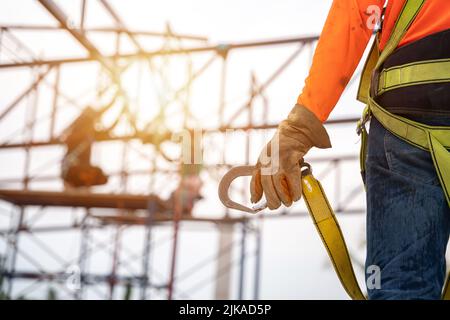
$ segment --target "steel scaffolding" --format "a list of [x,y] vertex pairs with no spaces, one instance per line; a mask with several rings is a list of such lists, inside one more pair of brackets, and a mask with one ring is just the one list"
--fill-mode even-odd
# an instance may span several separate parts
[[[130,169],[126,164],[127,153],[137,148],[132,143],[152,140],[154,132],[144,130],[152,124],[139,125],[135,122],[139,112],[129,107],[133,104],[123,86],[121,75],[134,64],[140,64],[141,69],[146,70],[166,83],[169,75],[166,69],[169,60],[175,57],[184,57],[189,77],[185,84],[177,89],[168,87],[160,107],[160,111],[171,102],[178,102],[186,127],[192,116],[189,103],[189,93],[193,84],[218,60],[220,64],[219,126],[201,131],[203,135],[224,135],[230,130],[247,133],[244,152],[244,163],[250,163],[250,132],[266,132],[277,127],[275,123],[268,123],[267,119],[256,119],[254,105],[257,99],[263,100],[264,116],[269,106],[266,90],[304,50],[313,49],[318,37],[298,37],[212,45],[206,37],[173,32],[169,26],[164,32],[129,29],[116,10],[105,0],[97,0],[115,23],[114,27],[84,28],[87,5],[85,0],[81,1],[81,19],[76,27],[72,26],[63,10],[51,0],[38,0],[40,4],[59,25],[0,25],[0,70],[30,69],[33,75],[32,83],[7,105],[0,107],[0,122],[4,121],[25,100],[30,101],[22,142],[11,139],[0,142],[0,150],[3,154],[12,150],[23,150],[25,154],[24,172],[20,178],[4,178],[0,180],[0,186],[20,184],[20,188],[0,188],[0,199],[9,204],[7,211],[10,227],[0,230],[0,239],[6,244],[1,263],[1,289],[4,298],[25,298],[41,283],[51,283],[69,298],[84,299],[90,289],[98,299],[116,299],[118,285],[127,292],[135,288],[139,293],[135,298],[146,299],[161,297],[169,299],[188,298],[206,285],[220,282],[221,277],[228,278],[232,265],[237,267],[237,298],[259,298],[261,270],[262,223],[264,219],[284,219],[307,216],[307,211],[295,212],[288,210],[272,215],[255,217],[233,215],[223,209],[216,209],[224,215],[183,217],[175,213],[168,215],[155,212],[153,195],[147,193],[137,194],[127,190],[129,177],[148,177],[150,182],[154,174],[163,173],[171,177],[178,175],[173,160],[159,148],[154,147],[151,156],[143,155],[151,164],[150,169]],[[66,65],[94,63],[99,66],[97,95],[99,99],[108,94],[112,86],[117,88],[126,110],[120,117],[133,131],[98,139],[94,143],[119,142],[122,162],[122,169],[107,174],[118,179],[117,192],[70,193],[66,191],[29,189],[31,183],[61,181],[57,174],[32,175],[33,150],[45,147],[62,148],[64,145],[56,128],[61,102],[83,109],[77,101],[65,94],[60,80]],[[251,89],[244,103],[229,116],[225,112],[227,108],[227,69],[230,51],[292,45],[293,53],[263,82],[252,74],[250,85]],[[234,234],[239,234],[238,238],[224,236],[226,243],[220,243],[216,254],[200,261],[185,272],[179,274],[176,270],[180,232],[189,232],[190,226]],[[14,35],[16,31],[43,32],[65,32],[87,51],[87,56],[43,60]],[[356,214],[364,212],[364,208],[350,209],[347,204],[362,193],[362,186],[356,187],[345,196],[340,192],[340,171],[343,163],[358,161],[356,156],[310,160],[314,163],[329,164],[319,177],[335,172],[337,204],[335,208],[337,213]],[[79,236],[79,248],[76,261],[68,261],[52,250],[51,245],[35,235],[53,232],[76,232]],[[152,252],[160,243],[154,239],[154,228],[164,228],[172,231],[169,241],[170,261],[167,273],[157,279],[151,277],[154,273]],[[48,139],[35,139],[33,134],[35,126],[41,120],[37,112],[38,96],[41,87],[51,88],[53,94],[51,111],[48,117]],[[32,238],[35,243],[58,263],[58,268],[50,270],[20,245],[23,233]],[[219,261],[216,276],[198,282],[184,293],[177,285],[206,265]],[[63,208],[70,220],[66,224],[38,226],[34,224],[52,208]],[[104,55],[89,36],[96,33],[115,35],[116,47],[114,55]],[[93,252],[104,251],[111,259],[110,271],[102,273],[90,270],[89,261]],[[125,246],[122,239],[130,228],[142,230],[142,249],[139,253]],[[218,150],[224,162],[219,165],[204,164],[203,170],[217,180],[232,163],[227,163],[224,151]],[[143,38],[156,39],[162,43],[161,49],[149,51],[141,44]],[[191,58],[200,54],[210,54],[209,58],[198,70],[193,70]],[[247,281],[244,270],[253,267],[252,293],[245,293]],[[131,53],[122,53],[122,40],[125,36],[133,44],[135,51]],[[357,118],[329,120],[327,126],[354,123]],[[19,255],[37,270],[21,270],[17,263]],[[18,279],[30,280],[31,284],[19,292],[13,288]],[[99,240],[97,232],[104,229],[112,234],[109,241]],[[157,165],[156,157],[161,157],[173,166],[169,168]],[[4,60],[5,52],[12,42],[17,49]],[[98,292],[96,284],[107,285],[107,292]],[[107,215],[94,212],[98,207],[109,210]],[[246,113],[247,117],[244,126],[236,121]],[[237,247],[240,258],[233,260],[232,253]],[[249,241],[255,242],[254,250],[248,251]],[[139,271],[131,264],[136,261],[140,266]],[[216,289],[216,296],[228,294]],[[128,269],[126,275],[120,272],[120,268]],[[68,281],[77,287],[71,291]],[[249,256],[255,259],[250,267]],[[76,266],[76,270],[66,271],[72,266]],[[245,195],[238,187],[235,192]],[[166,135],[175,134],[169,130]]]

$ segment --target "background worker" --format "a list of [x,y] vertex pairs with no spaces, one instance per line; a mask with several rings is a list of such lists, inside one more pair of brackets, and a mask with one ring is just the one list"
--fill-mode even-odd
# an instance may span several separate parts
[[180,164],[180,181],[177,187],[171,194],[168,200],[167,199],[168,206],[174,210],[176,208],[180,210],[182,215],[187,216],[191,216],[195,205],[198,201],[202,200],[201,190],[203,185],[203,182],[200,176],[201,169],[201,165],[191,164]]
[[[439,299],[445,279],[445,253],[450,231],[450,211],[429,152],[417,148],[398,138],[383,127],[375,117],[371,118],[365,176],[367,195],[367,251],[366,266],[377,265],[381,271],[381,288],[368,289],[369,299]],[[334,0],[315,52],[312,65],[304,87],[294,107],[285,120],[281,122],[273,138],[262,151],[250,184],[252,202],[258,202],[264,193],[269,209],[276,209],[282,204],[289,206],[301,197],[301,176],[299,164],[311,147],[331,148],[330,139],[322,123],[326,120],[339,99],[359,63],[373,32],[373,9],[381,10],[387,1],[380,0]],[[450,58],[450,0],[432,0],[425,3],[396,49],[384,62],[382,69],[418,61]],[[376,96],[375,100],[392,113],[430,125],[450,126],[450,84],[449,80],[398,88]],[[378,46],[383,51],[391,36],[398,17],[407,0],[390,0],[387,5]]]
[[71,188],[89,187],[97,185],[102,185],[107,183],[108,178],[105,174],[102,169],[91,164],[91,153],[93,143],[98,139],[108,137],[112,129],[116,126],[118,121],[115,121],[109,128],[98,130],[97,125],[105,111],[109,109],[114,103],[117,96],[115,96],[112,101],[97,111],[88,105],[74,121],[73,121],[69,127],[65,129],[61,139],[66,145],[66,152],[62,161],[61,176],[66,187]]
[[202,167],[195,165],[180,165],[180,180],[176,188],[171,193],[169,197],[165,199],[161,198],[158,194],[151,194],[149,197],[149,207],[153,214],[174,216],[177,213],[179,219],[187,218],[191,218],[196,203],[202,199],[201,190],[203,183],[199,174]]

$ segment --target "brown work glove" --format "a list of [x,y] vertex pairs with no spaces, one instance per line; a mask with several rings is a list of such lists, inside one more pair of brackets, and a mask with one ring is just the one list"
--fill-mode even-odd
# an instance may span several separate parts
[[264,193],[269,209],[277,209],[282,203],[287,207],[291,206],[292,202],[300,199],[302,194],[301,179],[301,172],[299,164],[303,161],[303,157],[309,150],[313,146],[320,148],[330,148],[331,144],[327,132],[319,119],[310,111],[305,107],[300,105],[296,105],[289,114],[287,119],[281,122],[273,138],[262,151],[260,155],[250,183],[251,200],[254,204],[259,201]]

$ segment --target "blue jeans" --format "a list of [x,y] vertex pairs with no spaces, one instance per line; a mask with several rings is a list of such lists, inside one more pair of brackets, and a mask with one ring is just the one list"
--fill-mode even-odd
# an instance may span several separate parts
[[[367,247],[366,270],[371,266],[377,266],[380,271],[380,284],[379,288],[368,289],[369,299],[440,299],[446,273],[445,253],[450,231],[450,211],[441,187],[429,153],[412,146],[388,132],[376,119],[372,118],[370,125],[365,177],[367,194]],[[441,117],[437,119],[412,119],[432,125],[450,125],[450,118]]]

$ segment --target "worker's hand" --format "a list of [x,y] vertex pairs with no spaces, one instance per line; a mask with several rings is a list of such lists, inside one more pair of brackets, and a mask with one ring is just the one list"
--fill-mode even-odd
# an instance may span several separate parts
[[264,193],[269,209],[277,209],[282,203],[288,208],[292,203],[300,199],[302,193],[300,164],[303,160],[304,155],[314,146],[321,148],[330,148],[331,144],[327,133],[324,127],[318,118],[304,106],[296,105],[290,113],[287,119],[281,122],[273,138],[262,151],[260,155],[250,183],[251,199],[252,203],[258,202]]

